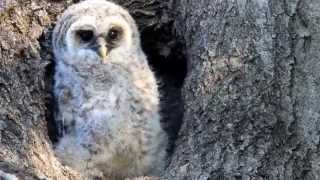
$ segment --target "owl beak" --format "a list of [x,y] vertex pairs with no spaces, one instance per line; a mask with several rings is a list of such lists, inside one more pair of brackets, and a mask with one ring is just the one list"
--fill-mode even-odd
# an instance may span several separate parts
[[102,59],[103,62],[105,62],[107,57],[108,51],[107,47],[105,46],[100,46],[98,50],[98,54]]

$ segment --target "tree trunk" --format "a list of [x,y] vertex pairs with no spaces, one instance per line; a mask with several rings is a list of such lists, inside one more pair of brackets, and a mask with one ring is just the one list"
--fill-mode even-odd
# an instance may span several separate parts
[[208,1],[200,0],[179,0],[174,7],[177,12],[175,28],[178,33],[185,43],[188,63],[188,73],[183,89],[184,113],[183,123],[172,159],[166,175],[167,179],[187,179],[216,180],[221,179],[244,180],[251,179],[260,180],[264,179],[291,180],[320,180],[320,152],[319,148],[320,108],[320,86],[319,81],[320,73],[320,0],[295,0],[291,1],[267,0],[227,0],[223,1],[217,0]]
[[[223,179],[238,180],[243,179],[316,180],[320,179],[320,145],[319,141],[320,117],[320,82],[320,66],[318,62],[320,55],[320,0],[295,0],[291,1],[267,0],[178,0],[174,1],[146,0],[114,0],[128,8],[139,24],[144,48],[161,82],[164,125],[174,143],[172,158],[163,179],[189,179],[214,180]],[[52,150],[52,142],[56,141],[54,124],[52,118],[52,81],[53,69],[50,36],[57,16],[69,5],[77,1],[25,0],[0,0],[0,179],[7,173],[16,175],[19,179],[80,179],[79,174],[59,163]],[[176,140],[176,134],[180,126],[183,105],[182,125]],[[182,100],[180,100],[180,90],[182,86]],[[187,76],[183,82],[186,70]]]
[[47,88],[47,82],[51,78],[47,77],[45,66],[49,63],[47,55],[42,54],[41,48],[39,40],[45,30],[53,21],[56,14],[60,13],[65,5],[62,3],[54,3],[35,1],[11,1],[1,0],[0,5],[0,103],[0,169],[4,172],[14,174],[21,179],[39,179],[43,178],[58,179],[76,179],[77,174],[67,168],[62,166],[54,156],[51,144],[48,137],[46,117],[47,112],[51,110],[46,108],[46,101],[50,98],[50,94]]

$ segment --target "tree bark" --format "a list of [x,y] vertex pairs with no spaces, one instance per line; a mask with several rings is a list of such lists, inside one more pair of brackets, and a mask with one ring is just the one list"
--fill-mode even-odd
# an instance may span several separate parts
[[[142,37],[142,42],[150,60],[164,84],[160,86],[164,94],[163,101],[164,124],[171,136],[172,143],[181,124],[179,107],[183,104],[183,114],[182,125],[175,143],[170,163],[163,178],[172,180],[189,179],[214,180],[223,179],[238,180],[243,179],[316,180],[320,179],[320,145],[319,141],[320,117],[320,86],[318,82],[320,78],[320,0],[256,0],[210,0],[178,0],[174,1],[146,0],[114,0],[127,8],[138,22]],[[77,1],[27,0],[0,0],[0,180],[4,173],[14,174],[21,179],[81,179],[80,175],[69,168],[61,165],[54,155],[52,141],[56,141],[52,117],[52,81],[53,69],[50,38],[52,28],[57,17],[67,6]],[[187,63],[187,77],[183,82],[184,74],[184,63]],[[180,101],[180,88],[183,80],[182,101]]]
[[46,114],[50,110],[46,108],[46,101],[50,94],[46,86],[48,79],[45,68],[48,63],[48,58],[41,58],[41,47],[38,40],[46,29],[53,21],[56,15],[61,12],[65,4],[63,3],[52,3],[44,1],[6,1],[0,0],[0,7],[0,95],[0,170],[9,173],[14,174],[21,179],[41,179],[45,178],[56,179],[76,179],[78,174],[67,168],[62,166],[54,156],[51,144],[48,137]]
[[320,77],[320,66],[319,62],[320,52],[320,0],[295,0],[291,1],[267,0],[252,1],[244,0],[209,1],[187,0],[180,0],[176,3],[177,17],[175,24],[175,29],[186,45],[188,65],[188,73],[183,89],[184,113],[183,123],[172,159],[166,175],[167,179],[189,179],[214,180],[227,179],[238,180],[242,179],[313,180],[320,179],[320,161],[319,138],[320,86],[318,82]]

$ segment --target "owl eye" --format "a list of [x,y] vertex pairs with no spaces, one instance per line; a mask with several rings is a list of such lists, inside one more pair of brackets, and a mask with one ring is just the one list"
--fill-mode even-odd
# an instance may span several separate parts
[[117,28],[113,28],[111,29],[110,29],[107,36],[108,40],[114,41],[119,40],[122,33],[121,29]]
[[93,31],[89,30],[79,30],[78,32],[77,30],[77,34],[83,42],[88,42],[92,40],[94,35]]

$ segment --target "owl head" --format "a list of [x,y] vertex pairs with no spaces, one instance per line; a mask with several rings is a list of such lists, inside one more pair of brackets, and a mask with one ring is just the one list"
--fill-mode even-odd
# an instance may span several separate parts
[[129,58],[120,56],[127,56],[135,52],[140,51],[140,39],[138,29],[134,20],[126,10],[118,5],[104,0],[87,0],[71,6],[63,13],[63,14],[58,21],[53,32],[53,48],[56,61],[63,61],[70,64],[81,63],[92,64],[105,63],[117,61],[124,61]]

